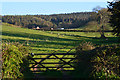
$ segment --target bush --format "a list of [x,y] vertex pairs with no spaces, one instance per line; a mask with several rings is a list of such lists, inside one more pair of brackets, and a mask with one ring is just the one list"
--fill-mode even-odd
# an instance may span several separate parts
[[13,43],[3,42],[2,45],[2,58],[3,62],[2,67],[2,72],[3,76],[1,77],[6,78],[19,78],[23,76],[23,74],[21,72],[21,67],[22,69],[21,64],[23,64],[23,59],[26,58],[26,57],[29,52],[29,51],[24,45],[17,42]]
[[81,78],[89,78],[90,74],[91,73],[93,69],[92,68],[91,57],[92,57],[96,54],[93,53],[94,51],[95,46],[90,42],[83,42],[76,48],[77,58],[77,64],[75,65],[76,69],[77,72],[73,74],[79,75],[77,76],[81,76]]
[[113,46],[107,46],[96,48],[96,56],[93,57],[91,61],[95,63],[93,67],[94,67],[94,70],[92,74],[94,78],[105,79],[120,79],[119,75],[120,73],[120,68],[119,70],[120,64],[120,46],[119,45],[115,45]]
[[[76,65],[76,69],[78,70],[80,77],[81,75],[85,77],[82,78],[88,77],[86,78],[102,79],[120,79],[119,75],[120,73],[119,66],[120,68],[120,45],[103,46],[96,47],[96,48],[91,44],[88,45],[90,46],[91,48],[91,46],[95,48],[90,49],[88,46],[87,48],[88,43],[87,45],[88,42],[84,43],[83,47],[82,48],[82,44],[76,48],[77,56],[78,60],[77,61],[78,63]],[[86,43],[86,47],[85,46]]]
[[77,52],[88,50],[91,50],[95,48],[95,46],[90,42],[82,42],[76,49]]

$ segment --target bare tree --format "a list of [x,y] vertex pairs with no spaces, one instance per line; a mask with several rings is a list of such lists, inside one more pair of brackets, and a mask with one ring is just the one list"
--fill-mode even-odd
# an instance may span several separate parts
[[92,10],[97,13],[97,20],[99,28],[100,34],[101,34],[101,38],[105,38],[104,32],[105,28],[109,21],[109,19],[110,11],[109,13],[107,8],[103,8],[99,6],[98,6]]

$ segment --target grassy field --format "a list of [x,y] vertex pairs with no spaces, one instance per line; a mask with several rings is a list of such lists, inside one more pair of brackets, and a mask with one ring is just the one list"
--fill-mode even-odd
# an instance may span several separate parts
[[[3,24],[2,27],[2,41],[4,42],[8,41],[9,42],[19,42],[23,44],[29,48],[31,53],[52,53],[56,51],[56,53],[64,53],[68,52],[71,48],[75,48],[76,47],[82,42],[84,41],[91,42],[95,45],[97,46],[98,45],[102,45],[106,44],[110,45],[112,44],[116,44],[120,43],[117,41],[119,41],[118,37],[113,36],[112,33],[108,32],[109,33],[105,33],[105,37],[106,35],[107,39],[101,39],[99,38],[100,36],[99,32],[69,32],[52,31],[46,31],[34,30],[22,28],[13,26],[11,28],[11,25]],[[59,62],[59,60],[46,60],[43,62]],[[44,66],[56,66],[58,65],[48,64],[44,64]],[[70,52],[75,52],[75,49],[71,49],[73,50]],[[65,57],[74,57],[72,56],[64,56]],[[42,56],[40,56],[33,56],[36,57],[41,57]],[[42,57],[43,58],[47,56],[43,56]],[[35,60],[38,62],[39,62],[39,60]],[[75,68],[71,68],[69,70],[73,69]],[[63,57],[63,56],[59,56],[59,57]],[[66,65],[64,66],[68,66],[70,65]],[[28,65],[31,66],[33,65]]]
[[[98,23],[95,21],[91,21],[89,22],[84,26],[77,28],[73,29],[76,30],[91,30],[96,31],[100,29],[100,26],[99,28],[100,24],[99,26]],[[110,24],[108,24],[103,28],[106,30],[112,30],[112,26],[111,28]]]
[[[64,53],[68,51],[70,51],[68,50],[74,47],[77,47],[81,42],[86,41],[88,42],[89,41],[96,45],[109,44],[109,45],[112,44],[117,44],[118,42],[118,38],[112,35],[112,33],[105,33],[106,37],[109,39],[105,40],[107,39],[101,39],[99,38],[100,36],[99,32],[94,33],[90,32],[89,33],[87,32],[68,32],[52,31],[46,31],[34,30],[22,28],[17,27],[13,27],[3,24],[2,27],[2,39],[3,41],[18,42],[22,43],[29,47],[30,47],[31,51],[31,52],[36,53],[51,53],[55,51],[58,53],[60,52]],[[57,50],[59,50],[58,52]],[[75,51],[74,49],[73,51]]]

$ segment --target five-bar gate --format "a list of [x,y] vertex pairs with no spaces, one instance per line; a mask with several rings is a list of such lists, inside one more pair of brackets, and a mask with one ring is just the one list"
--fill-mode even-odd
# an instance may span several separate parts
[[75,70],[76,56],[76,54],[74,53],[53,53],[49,54],[41,53],[37,54],[31,53],[29,54],[33,57],[30,57],[30,61],[32,61],[28,64],[30,64],[30,70],[33,72],[43,72],[49,70],[64,71],[71,71]]

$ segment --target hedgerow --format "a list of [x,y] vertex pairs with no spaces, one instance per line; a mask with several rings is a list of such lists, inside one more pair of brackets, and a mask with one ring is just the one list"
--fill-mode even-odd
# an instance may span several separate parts
[[96,54],[91,60],[91,62],[94,62],[94,66],[93,67],[94,69],[92,73],[93,77],[99,79],[120,79],[119,75],[120,73],[120,45],[115,45],[113,46],[107,46],[96,48]]
[[[79,45],[76,49],[77,56],[78,60],[77,61],[78,63],[76,65],[76,70],[78,70],[77,75],[79,72],[80,76],[82,76],[83,78],[87,77],[85,78],[101,79],[103,80],[110,79],[120,79],[119,75],[120,73],[120,45],[108,45],[100,46],[95,48],[94,45],[89,42],[87,42],[85,43],[83,44],[83,43]],[[83,47],[81,46],[83,45]],[[86,44],[86,48],[85,46]],[[92,46],[92,50],[91,48]],[[83,49],[84,48],[86,49]]]
[[3,42],[2,45],[2,63],[3,61],[2,68],[2,77],[5,78],[18,78],[23,77],[22,71],[22,67],[21,64],[23,64],[23,60],[26,58],[28,53],[29,53],[29,49],[24,46],[24,45],[17,42],[11,43],[7,42]]

